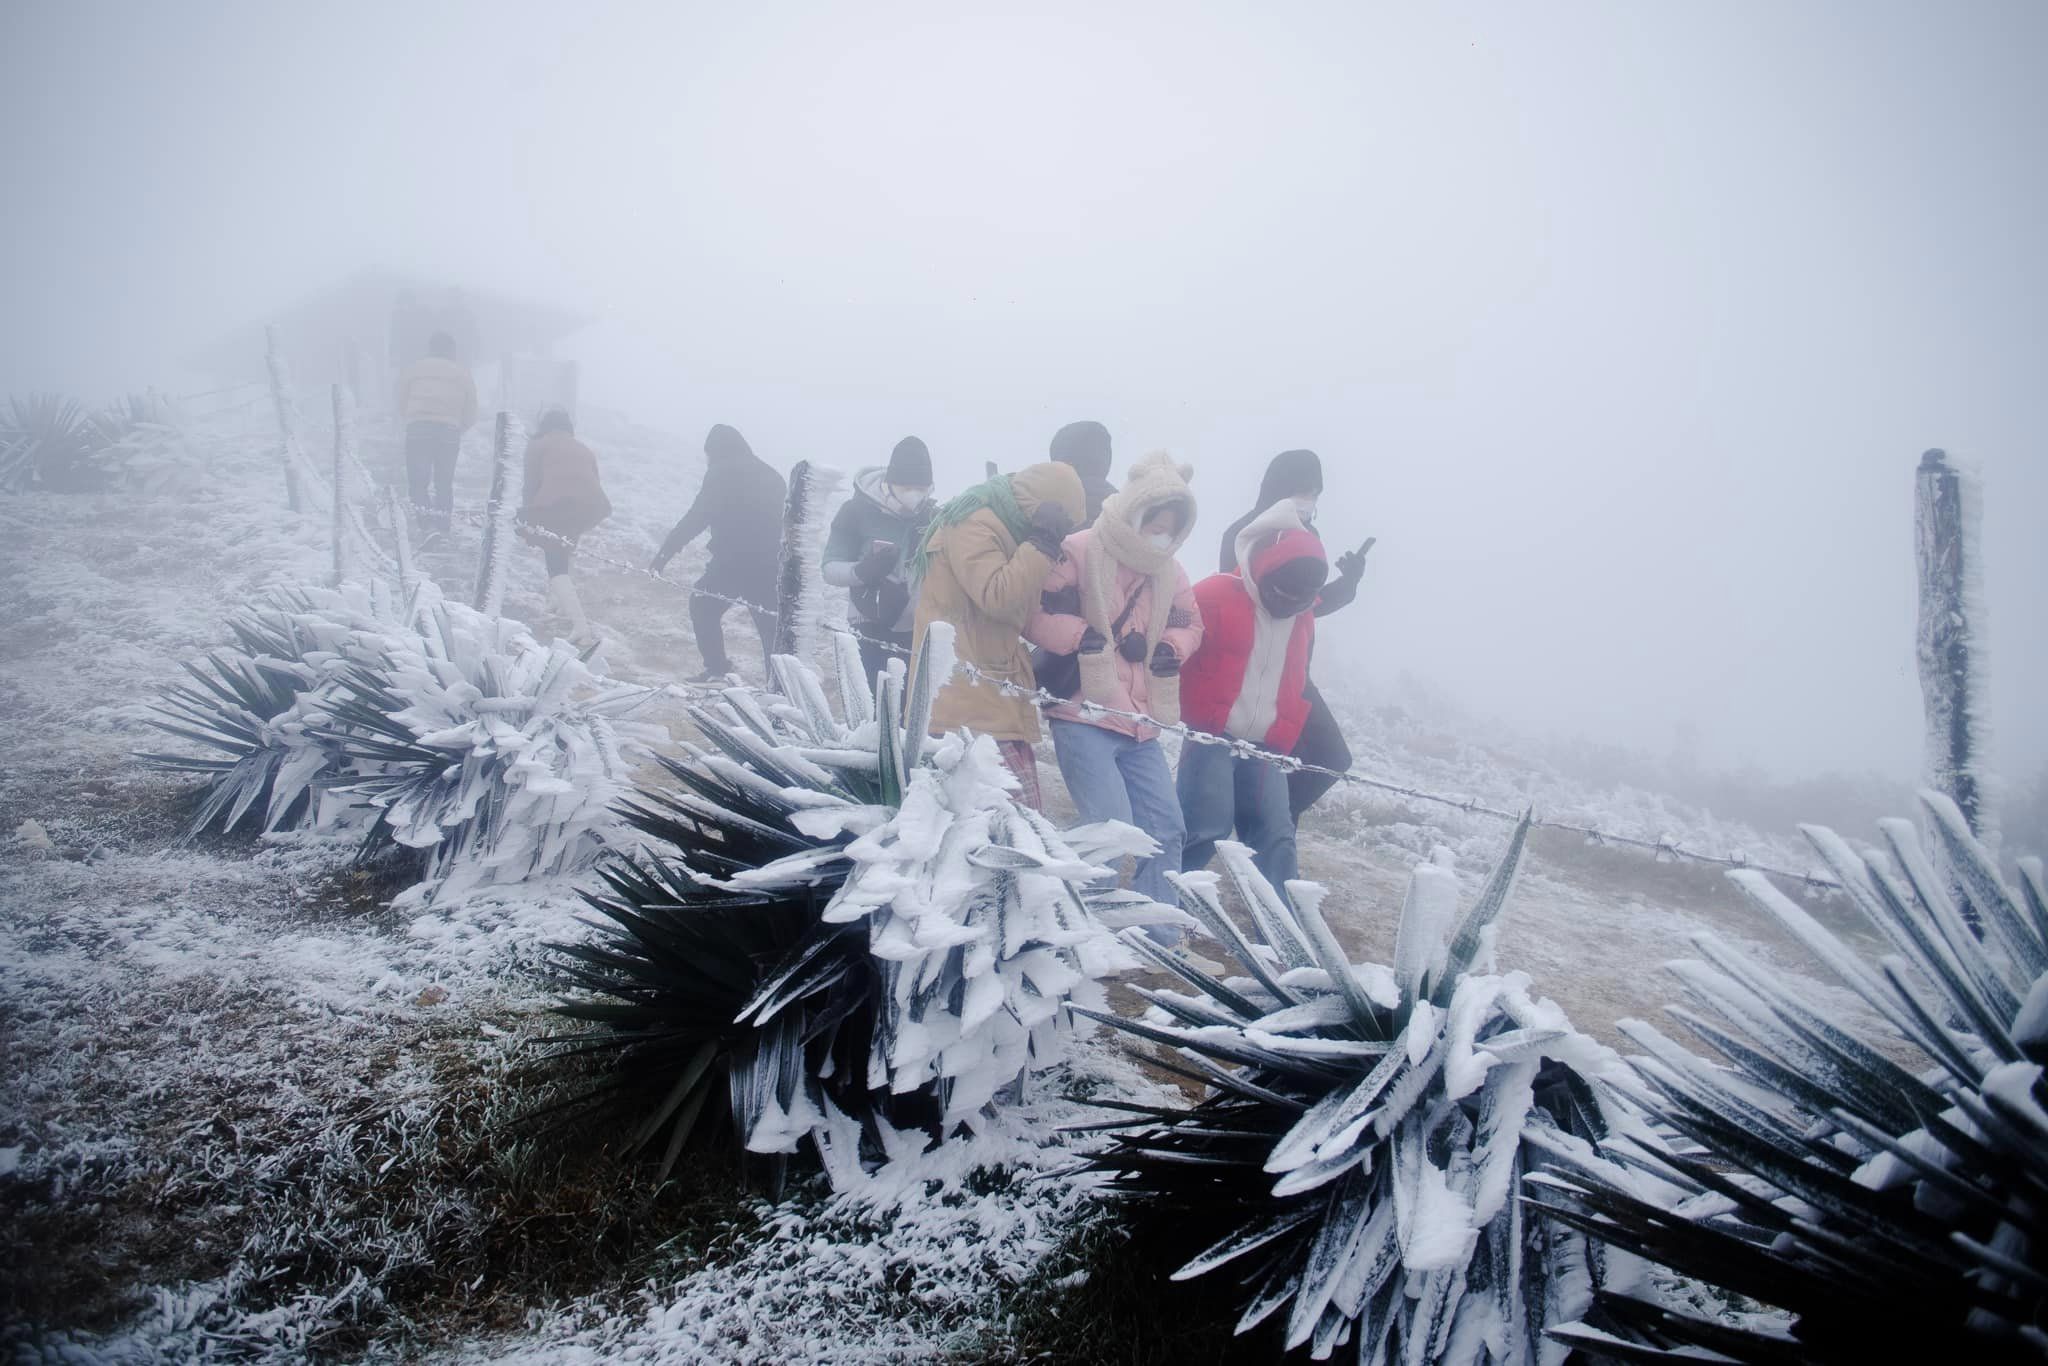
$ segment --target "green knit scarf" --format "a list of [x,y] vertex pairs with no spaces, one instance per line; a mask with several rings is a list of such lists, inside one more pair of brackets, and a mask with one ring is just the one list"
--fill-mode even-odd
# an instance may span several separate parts
[[934,515],[911,561],[912,580],[922,579],[927,569],[935,538],[942,529],[960,523],[984,507],[994,512],[1017,542],[1021,543],[1030,535],[1032,524],[1017,504],[1009,475],[998,475],[981,484],[969,488],[940,507]]

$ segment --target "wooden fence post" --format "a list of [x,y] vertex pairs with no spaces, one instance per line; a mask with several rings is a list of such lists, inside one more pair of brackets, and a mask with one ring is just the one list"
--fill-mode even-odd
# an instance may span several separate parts
[[352,403],[345,385],[337,383],[332,386],[334,437],[332,484],[333,491],[331,523],[333,546],[333,585],[338,588],[348,579],[350,566],[348,520],[348,471],[354,443]]
[[288,364],[282,352],[279,328],[274,324],[266,325],[267,363],[273,398],[279,420],[288,503],[291,511],[298,512],[303,508],[298,457],[300,448],[295,407],[290,396],[291,383]]
[[510,412],[499,411],[496,416],[493,471],[484,527],[478,574],[473,604],[476,609],[494,617],[501,614],[507,559],[513,534],[514,509],[510,498],[514,418]]

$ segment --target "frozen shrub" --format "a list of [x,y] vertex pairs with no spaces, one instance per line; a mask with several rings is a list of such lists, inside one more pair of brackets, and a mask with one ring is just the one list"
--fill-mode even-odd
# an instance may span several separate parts
[[191,829],[232,828],[260,807],[263,828],[361,829],[365,856],[395,846],[419,851],[427,895],[456,895],[481,883],[508,882],[585,867],[604,845],[611,808],[629,776],[619,748],[654,734],[622,719],[651,694],[598,679],[566,646],[542,646],[518,623],[443,601],[430,583],[402,603],[382,586],[280,590],[230,623],[239,648],[209,654],[206,667],[187,665],[197,684],[167,690],[160,727],[218,752],[217,756],[152,755],[159,765],[207,774],[211,786]]
[[1098,977],[1132,962],[1112,928],[1180,918],[1130,893],[1084,891],[1105,863],[1150,841],[1127,825],[1099,825],[1063,834],[1012,798],[1014,784],[990,740],[961,733],[927,740],[932,678],[951,669],[950,628],[935,626],[903,725],[900,673],[884,675],[878,699],[870,693],[851,640],[842,637],[842,718],[834,718],[816,674],[790,655],[774,658],[779,698],[737,686],[692,714],[708,746],[665,764],[680,788],[644,792],[626,808],[634,823],[675,850],[613,860],[602,871],[608,890],[590,902],[613,923],[604,938],[563,948],[566,983],[583,991],[558,1008],[593,1027],[575,1042],[615,1053],[615,1067],[585,1102],[634,1116],[629,1143],[661,1151],[663,1175],[694,1135],[768,1156],[776,1174],[806,1139],[836,1177],[925,1142],[925,1135],[972,1123],[996,1094],[1053,1057],[1068,1000],[1101,1001]]
[[1216,873],[1181,876],[1183,902],[1245,972],[1221,978],[1125,936],[1191,990],[1139,990],[1151,1007],[1142,1019],[1099,1018],[1178,1053],[1207,1096],[1182,1108],[1114,1107],[1142,1113],[1091,1163],[1111,1175],[1104,1196],[1133,1204],[1199,1251],[1174,1273],[1175,1280],[1213,1274],[1242,1286],[1238,1334],[1277,1318],[1287,1348],[1363,1362],[1536,1363],[1564,1356],[1544,1328],[1582,1316],[1599,1286],[1630,1269],[1571,1227],[1534,1216],[1517,1197],[1522,1175],[1548,1149],[1594,1154],[1637,1121],[1604,1082],[1620,1063],[1609,1050],[1573,1030],[1557,1005],[1532,996],[1526,974],[1481,971],[1527,835],[1525,821],[1477,902],[1462,914],[1447,850],[1414,869],[1400,923],[1394,965],[1350,964],[1322,915],[1323,887],[1292,881],[1290,910],[1237,843],[1219,845],[1227,873],[1252,921],[1248,932],[1225,910]]
[[[1935,868],[1910,821],[1881,822],[1887,852],[1856,852],[1825,827],[1804,828],[1855,906],[1896,950],[1871,965],[1753,871],[1731,874],[1751,899],[1853,989],[1897,1032],[1883,1039],[1858,1038],[1817,1007],[1798,984],[1707,934],[1695,939],[1705,959],[1672,964],[1690,1004],[1670,1012],[1721,1056],[1706,1060],[1643,1022],[1622,1024],[1647,1055],[1630,1059],[1671,1130],[1670,1141],[1640,1147],[1627,1170],[1560,1161],[1533,1186],[1554,1218],[1693,1277],[1788,1311],[1790,1332],[1698,1317],[1638,1295],[1602,1295],[1603,1323],[1559,1329],[1558,1338],[1622,1360],[1700,1359],[1702,1349],[1746,1361],[2042,1361],[2048,1350],[2041,1328],[2048,1300],[2048,1116],[2041,1069],[2048,1060],[2048,907],[2039,860],[2022,860],[2020,888],[2009,887],[1950,799],[1928,791],[1921,797],[1961,898]],[[1982,939],[1968,927],[1966,905],[1984,926]]]

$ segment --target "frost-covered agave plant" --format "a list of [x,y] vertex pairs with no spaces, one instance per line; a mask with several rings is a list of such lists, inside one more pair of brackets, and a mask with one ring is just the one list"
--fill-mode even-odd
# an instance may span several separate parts
[[628,1145],[661,1152],[663,1176],[695,1134],[710,1142],[726,1131],[743,1150],[772,1156],[776,1172],[808,1137],[831,1173],[887,1156],[957,1124],[974,1122],[998,1091],[1050,1059],[1067,1000],[1101,1001],[1098,977],[1134,963],[1113,932],[1126,925],[1180,921],[1179,913],[1130,894],[1084,890],[1109,862],[1150,842],[1128,825],[1091,826],[1064,834],[1012,797],[1013,784],[990,739],[962,734],[926,739],[933,681],[951,669],[950,627],[934,627],[904,716],[902,674],[892,669],[871,692],[851,638],[840,637],[841,718],[834,718],[816,674],[791,655],[773,659],[779,698],[736,686],[692,714],[707,744],[685,760],[663,760],[679,790],[645,791],[624,809],[637,826],[675,849],[609,862],[592,905],[612,922],[602,939],[564,947],[566,982],[585,991],[557,1008],[595,1028],[573,1037],[578,1048],[615,1051],[617,1065],[583,1102],[636,1117]]
[[20,492],[32,489],[60,492],[82,492],[103,488],[108,478],[106,455],[110,439],[104,424],[79,401],[56,393],[40,392],[13,398],[0,418],[0,491]]
[[540,645],[520,624],[446,603],[429,583],[402,604],[382,586],[283,590],[231,622],[241,648],[208,655],[209,670],[187,665],[197,684],[167,690],[159,726],[219,752],[219,756],[147,755],[164,766],[207,774],[211,787],[194,820],[192,834],[217,822],[230,829],[260,807],[265,830],[296,826],[365,832],[365,857],[396,845],[420,852],[427,896],[453,896],[483,883],[506,882],[583,867],[605,846],[603,832],[629,775],[619,747],[652,740],[657,732],[623,719],[651,694],[599,680],[567,647]]
[[[1530,1185],[1555,1218],[1691,1276],[1788,1312],[1789,1329],[1701,1318],[1646,1299],[1603,1293],[1604,1324],[1561,1330],[1559,1337],[1621,1360],[1728,1359],[1760,1362],[2042,1361],[2048,1350],[2048,1114],[2041,1070],[2048,1061],[2048,903],[2039,860],[2023,860],[2020,889],[2009,888],[1948,797],[1921,794],[1948,871],[1938,872],[1910,821],[1881,822],[1887,852],[1856,852],[1827,828],[1804,828],[1856,907],[1897,951],[1871,965],[1753,871],[1731,874],[1756,904],[1807,947],[1897,1031],[1887,1039],[1857,1038],[1787,978],[1708,935],[1695,939],[1705,959],[1672,964],[1691,1005],[1670,1012],[1721,1056],[1703,1059],[1643,1022],[1622,1025],[1648,1055],[1631,1059],[1676,1138],[1632,1154],[1630,1171],[1561,1160]],[[1981,941],[1963,918],[1966,904],[1985,927]]]
[[1243,845],[1219,844],[1226,871],[1256,927],[1248,933],[1224,910],[1215,873],[1182,875],[1183,903],[1249,975],[1214,978],[1130,935],[1126,940],[1193,990],[1140,990],[1152,1007],[1144,1020],[1097,1017],[1180,1053],[1209,1094],[1186,1108],[1113,1107],[1146,1113],[1090,1161],[1113,1175],[1104,1193],[1170,1216],[1175,1237],[1205,1248],[1173,1274],[1180,1280],[1218,1272],[1246,1288],[1239,1334],[1279,1315],[1285,1343],[1324,1360],[1341,1347],[1362,1362],[1535,1363],[1565,1356],[1543,1329],[1582,1316],[1600,1283],[1626,1269],[1573,1229],[1529,1216],[1516,1191],[1539,1146],[1597,1158],[1597,1146],[1637,1122],[1603,1083],[1620,1060],[1572,1028],[1556,1004],[1532,997],[1526,974],[1482,971],[1528,832],[1525,820],[1479,898],[1461,917],[1448,850],[1413,871],[1391,967],[1350,964],[1322,915],[1323,887],[1291,881],[1292,911],[1256,869]]

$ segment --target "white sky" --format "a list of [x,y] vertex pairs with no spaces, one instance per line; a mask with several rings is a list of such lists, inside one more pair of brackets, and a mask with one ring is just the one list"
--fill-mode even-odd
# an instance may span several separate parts
[[1324,529],[1336,544],[1379,536],[1359,607],[1327,622],[1318,659],[1383,680],[1405,669],[1518,726],[1666,749],[1680,720],[1697,725],[1709,758],[1793,771],[1914,768],[1921,729],[1912,654],[1911,469],[1924,446],[1943,444],[1984,469],[1995,724],[2002,765],[2024,779],[2046,762],[2048,457],[2048,5],[1838,3],[1101,5],[343,6],[12,2],[0,10],[0,393],[50,385],[97,395],[165,380],[192,343],[362,266],[376,263],[559,300],[601,319],[579,342],[586,396],[685,432],[730,421],[774,462],[870,463],[911,430],[931,443],[947,486],[1040,457],[1055,426],[1089,416],[1112,428],[1120,465],[1161,445],[1195,462],[1204,518],[1186,560],[1199,575],[1273,452],[1308,445],[1325,459]]

